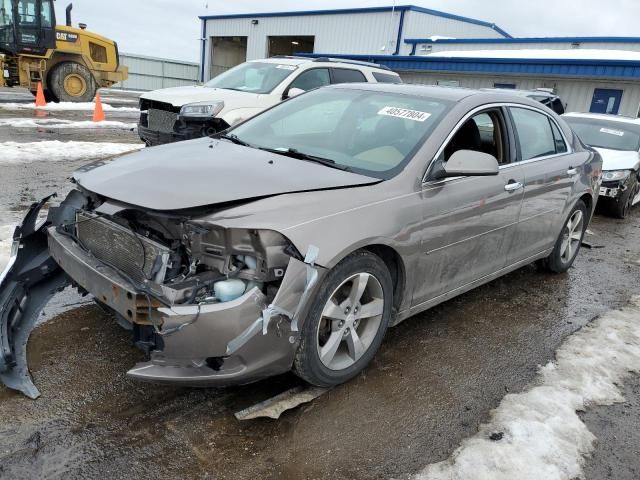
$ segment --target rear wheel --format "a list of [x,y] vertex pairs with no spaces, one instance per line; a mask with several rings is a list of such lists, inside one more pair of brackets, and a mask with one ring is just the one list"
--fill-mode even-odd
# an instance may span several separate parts
[[324,280],[320,293],[313,303],[302,331],[301,343],[297,350],[294,365],[294,372],[309,383],[323,387],[331,386],[346,382],[361,372],[373,358],[381,343],[391,318],[393,290],[391,276],[383,261],[378,257],[366,251],[360,251],[349,256],[335,267]]
[[64,102],[91,102],[95,97],[97,90],[97,84],[90,71],[83,65],[73,62],[65,62],[56,66],[51,73],[49,81],[49,88],[57,99]]
[[574,207],[565,222],[559,237],[551,254],[546,258],[537,263],[544,269],[556,273],[562,273],[567,271],[572,265],[581,247],[582,242],[587,225],[587,209],[583,201],[579,200]]

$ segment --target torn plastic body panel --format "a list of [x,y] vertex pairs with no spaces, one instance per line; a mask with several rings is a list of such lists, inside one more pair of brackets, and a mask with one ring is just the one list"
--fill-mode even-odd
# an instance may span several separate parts
[[59,207],[50,209],[46,221],[38,225],[38,217],[44,206],[53,196],[48,197],[31,206],[21,225],[15,228],[10,261],[0,277],[0,380],[10,388],[17,390],[34,399],[41,395],[32,380],[28,369],[26,353],[28,340],[31,332],[35,327],[41,311],[55,293],[65,288],[69,283],[68,278],[47,252],[46,226],[52,222],[62,222],[74,209],[83,206],[84,198],[73,194]]
[[[120,323],[131,326],[135,343],[148,354],[148,361],[136,365],[127,375],[142,381],[198,386],[226,385],[247,383],[290,370],[298,343],[298,322],[305,309],[305,303],[324,270],[314,264],[318,252],[311,248],[303,262],[298,253],[278,232],[221,229],[198,223],[197,219],[162,219],[165,238],[150,230],[158,220],[128,215],[123,208],[98,202],[88,194],[74,190],[59,207],[51,209],[46,223],[36,230],[35,220],[46,199],[32,207],[22,226],[17,229],[13,256],[0,284],[0,353],[0,380],[8,386],[36,399],[39,394],[30,377],[26,360],[27,341],[41,310],[55,293],[70,284],[93,295],[98,302],[114,314]],[[230,287],[241,284],[243,293],[235,295]]]

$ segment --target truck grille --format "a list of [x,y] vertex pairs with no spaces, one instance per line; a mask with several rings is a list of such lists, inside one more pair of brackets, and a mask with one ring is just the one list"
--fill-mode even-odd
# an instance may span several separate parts
[[176,113],[163,110],[153,109],[148,109],[148,128],[154,131],[165,133],[170,133],[174,132],[174,126],[177,119],[177,115]]
[[170,254],[169,249],[153,241],[134,233],[130,230],[103,218],[83,212],[78,212],[76,216],[76,235],[82,247],[98,259],[119,270],[136,283],[141,284],[146,279],[161,283],[164,279]]

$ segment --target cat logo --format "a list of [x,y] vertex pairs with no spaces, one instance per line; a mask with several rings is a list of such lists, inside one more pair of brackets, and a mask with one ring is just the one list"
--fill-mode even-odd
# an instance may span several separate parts
[[74,43],[78,41],[79,39],[79,35],[75,33],[63,32],[57,31],[56,34],[56,39],[59,41]]

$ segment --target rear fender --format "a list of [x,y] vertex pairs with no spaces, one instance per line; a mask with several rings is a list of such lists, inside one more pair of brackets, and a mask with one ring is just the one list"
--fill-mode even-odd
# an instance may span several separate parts
[[12,250],[10,260],[5,270],[0,276],[0,381],[10,388],[21,392],[30,398],[35,399],[40,395],[31,378],[28,367],[26,353],[29,336],[36,325],[41,312],[54,294],[69,285],[69,279],[49,255],[46,228],[51,225],[61,225],[64,221],[73,222],[75,210],[87,202],[80,192],[74,190],[59,207],[50,209],[46,221],[40,225],[36,224],[40,210],[54,196],[50,196],[31,206],[23,221],[14,231]]

